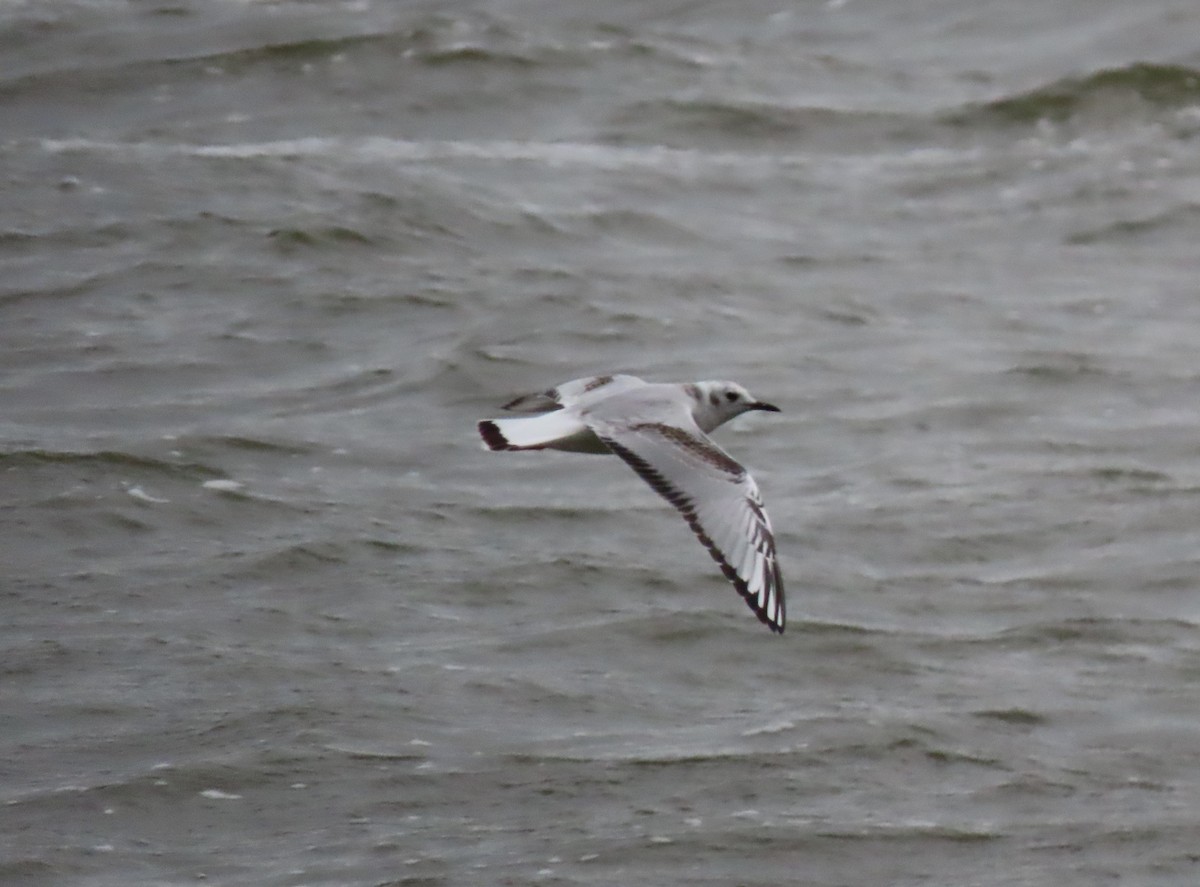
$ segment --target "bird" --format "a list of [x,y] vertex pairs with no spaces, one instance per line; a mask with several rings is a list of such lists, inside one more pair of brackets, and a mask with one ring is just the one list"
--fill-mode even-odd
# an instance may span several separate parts
[[744,386],[728,381],[701,381],[689,383],[652,383],[624,373],[580,378],[508,402],[501,409],[527,415],[479,420],[476,427],[487,449],[494,451],[554,450],[593,454],[616,454],[652,488],[675,508],[759,620],[780,635],[785,629],[785,595],[772,527],[757,485],[747,470],[707,435],[734,417],[749,411],[781,412],[777,406],[755,399]]

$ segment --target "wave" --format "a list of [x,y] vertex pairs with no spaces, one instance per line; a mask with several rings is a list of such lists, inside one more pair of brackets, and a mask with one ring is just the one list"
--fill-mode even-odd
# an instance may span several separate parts
[[[773,145],[738,148],[637,142],[614,144],[608,142],[516,140],[418,140],[381,136],[341,137],[314,137],[220,144],[186,142],[114,141],[78,137],[37,139],[31,143],[48,154],[103,155],[114,162],[137,164],[178,157],[205,160],[313,160],[355,164],[385,163],[394,175],[398,166],[466,164],[528,165],[539,170],[582,170],[592,172],[650,172],[666,181],[688,182],[709,176],[757,182],[783,174],[805,174],[817,165],[840,175],[870,175],[882,169],[939,169],[959,163],[977,163],[981,153],[979,146],[924,146],[881,155],[844,153],[823,156],[815,162],[812,150],[802,150],[783,139]],[[376,194],[363,196],[385,201],[392,198]]]
[[1196,626],[1194,622],[1173,618],[1123,618],[1080,617],[1038,622],[1007,629],[987,638],[975,638],[972,643],[1016,649],[1048,647],[1058,649],[1062,644],[1091,645],[1106,648],[1119,648],[1138,646],[1150,648],[1170,646],[1173,638],[1193,636]]
[[756,156],[740,152],[720,152],[649,145],[615,146],[601,143],[504,140],[415,140],[377,136],[354,138],[332,137],[307,137],[261,142],[218,144],[106,141],[84,138],[41,139],[36,144],[50,154],[99,153],[130,160],[168,156],[228,159],[350,158],[359,162],[408,162],[473,161],[538,164],[564,168],[584,167],[605,171],[619,171],[634,168],[663,171],[719,166],[742,166]]
[[1081,230],[1067,236],[1065,242],[1071,245],[1088,245],[1112,242],[1129,242],[1149,245],[1162,242],[1162,235],[1169,232],[1192,237],[1200,218],[1200,204],[1188,201],[1159,212],[1134,218],[1119,219],[1102,225]]
[[190,479],[210,479],[224,476],[219,471],[201,463],[195,462],[177,462],[151,458],[118,451],[73,452],[38,449],[27,449],[0,452],[0,471],[50,465],[61,465],[100,469],[104,471],[117,470],[134,472],[138,475],[154,475]]
[[840,144],[853,143],[856,138],[895,138],[920,137],[919,129],[927,122],[924,116],[898,112],[839,108],[817,105],[800,105],[716,96],[703,96],[694,98],[671,97],[642,100],[625,106],[608,121],[609,140],[695,138],[707,135],[758,143],[774,140],[791,141],[819,139]]
[[[264,32],[250,27],[240,34],[199,26],[188,40],[135,40],[115,45],[113,54],[93,54],[82,48],[76,52],[37,56],[9,65],[0,77],[0,97],[56,89],[74,90],[84,81],[90,90],[119,88],[124,84],[187,77],[195,72],[243,75],[256,69],[283,68],[289,73],[314,74],[350,59],[361,68],[378,60],[393,68],[396,64],[430,67],[462,66],[508,68],[575,66],[597,52],[645,52],[648,44],[633,38],[600,40],[584,36],[565,38],[537,28],[529,28],[477,11],[460,15],[434,14],[397,27],[358,27],[347,33],[252,42]],[[658,54],[670,60],[680,54],[665,51]],[[352,30],[344,25],[330,30]]]
[[1031,90],[977,104],[947,117],[947,122],[961,125],[975,123],[1035,124],[1042,121],[1063,122],[1087,112],[1124,111],[1130,98],[1150,108],[1168,110],[1192,106],[1200,103],[1200,70],[1184,65],[1139,62],[1120,67],[1102,69],[1085,76],[1064,78]]

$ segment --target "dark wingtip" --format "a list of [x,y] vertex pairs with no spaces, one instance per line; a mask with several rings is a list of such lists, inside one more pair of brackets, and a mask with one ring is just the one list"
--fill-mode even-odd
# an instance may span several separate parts
[[494,451],[510,449],[510,445],[497,425],[491,420],[481,420],[477,426],[480,434],[489,449]]
[[670,485],[655,468],[634,452],[618,443],[610,437],[601,436],[601,440],[622,459],[658,493],[679,511],[690,528],[719,567],[722,573],[748,605],[759,621],[776,634],[783,634],[786,620],[783,583],[778,563],[772,557],[771,572],[768,580],[774,584],[777,604],[774,613],[758,605],[758,596],[751,592],[748,585],[709,536],[697,518],[692,502],[687,496]]

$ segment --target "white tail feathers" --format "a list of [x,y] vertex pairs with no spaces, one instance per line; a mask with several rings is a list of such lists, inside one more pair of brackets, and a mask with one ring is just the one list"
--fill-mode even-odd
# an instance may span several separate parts
[[486,446],[493,451],[520,449],[520,447],[512,443],[509,436],[505,434],[503,426],[509,425],[512,420],[502,420],[481,420],[477,425],[480,434]]
[[477,426],[484,443],[490,450],[535,450],[548,448],[581,452],[604,453],[610,452],[583,422],[561,411],[530,417],[490,419],[480,421]]

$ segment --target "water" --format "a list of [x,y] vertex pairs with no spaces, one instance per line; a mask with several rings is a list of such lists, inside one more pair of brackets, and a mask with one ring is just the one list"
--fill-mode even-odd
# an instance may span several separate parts
[[[1195,246],[1200,215],[1200,18],[1191,2],[826,3],[124,3],[5,3],[0,24],[0,589],[3,593],[0,880],[15,884],[446,884],[1179,885],[1197,879],[1200,470]],[[472,424],[516,393],[615,369],[659,380],[732,377],[786,412],[742,419],[716,436],[755,472],[778,533],[791,619],[778,639],[753,619],[675,514],[615,458],[480,452]]]

